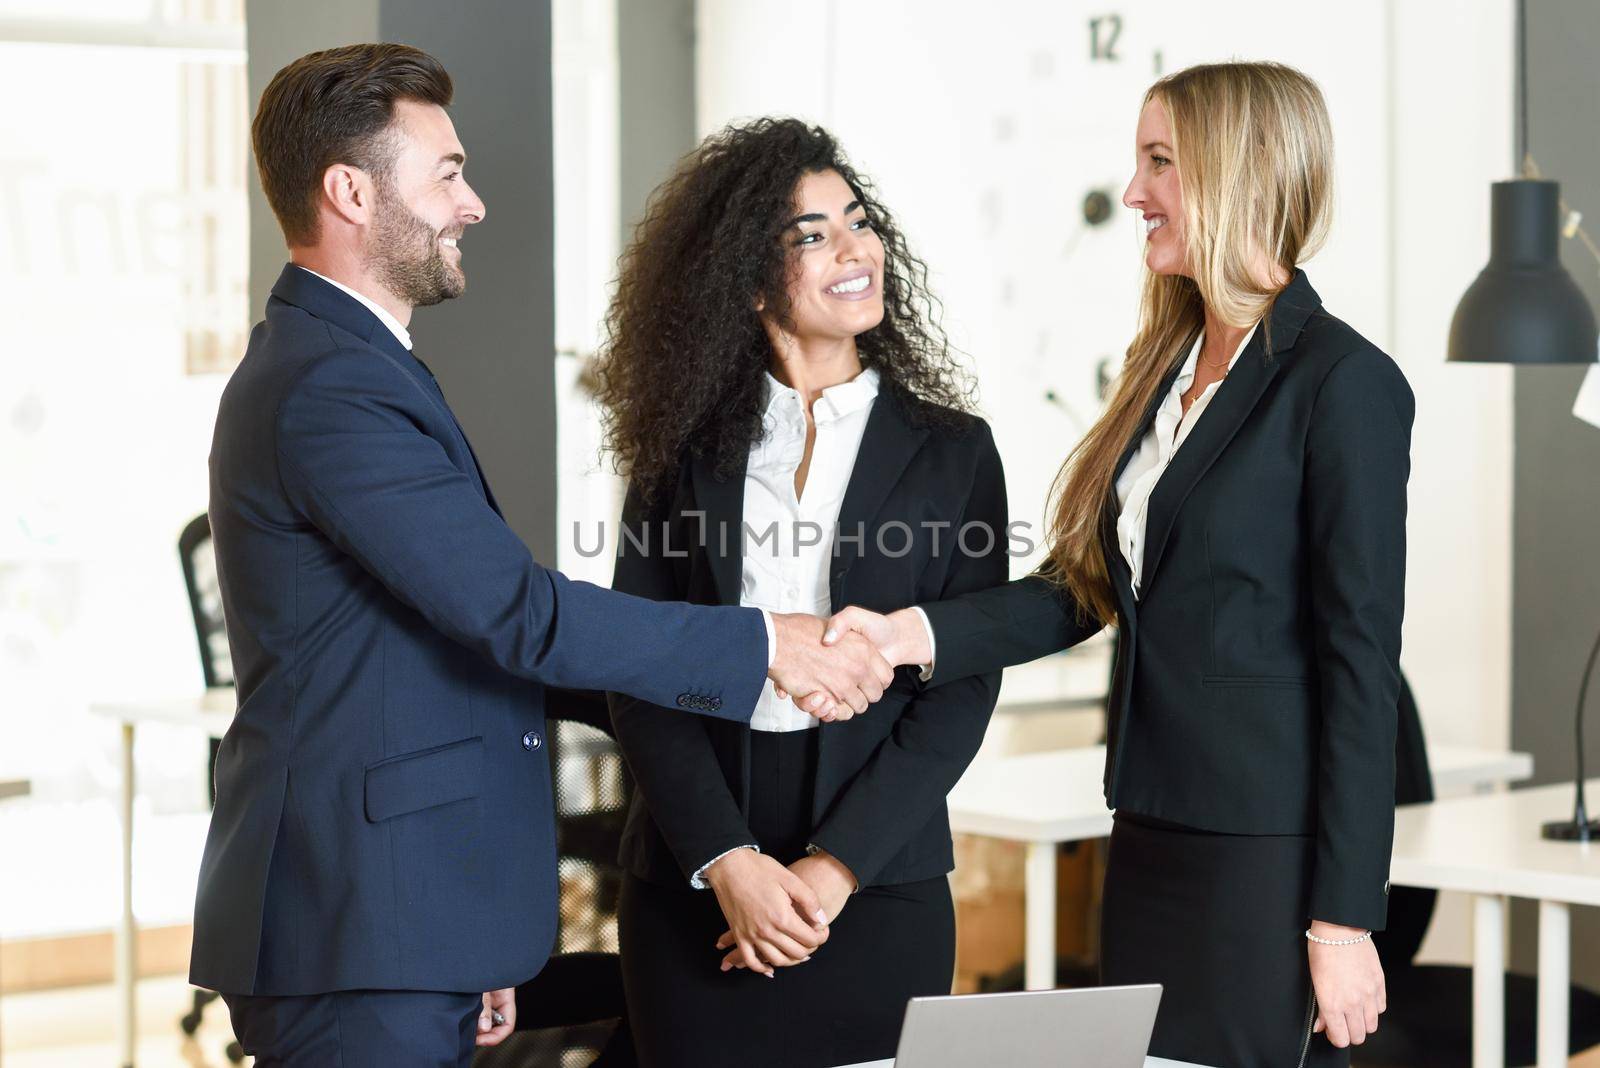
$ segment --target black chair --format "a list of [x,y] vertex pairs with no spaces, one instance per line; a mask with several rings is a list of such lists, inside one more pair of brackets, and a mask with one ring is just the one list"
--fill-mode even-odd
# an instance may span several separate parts
[[559,901],[555,951],[539,975],[517,987],[517,1032],[497,1047],[479,1050],[474,1068],[531,1068],[560,1065],[564,1068],[634,1068],[637,1062],[627,1022],[615,923],[623,873],[617,865],[618,846],[634,786],[614,737],[603,692],[547,691],[547,748],[552,774],[557,836]]
[[[198,646],[203,679],[207,688],[232,685],[234,681],[230,650],[228,645],[208,514],[202,513],[187,524],[180,535],[178,548]],[[192,1010],[180,1019],[180,1028],[191,1038],[201,1025],[205,1008],[220,996],[214,992],[195,989]],[[208,793],[211,803],[215,803],[215,765],[220,739],[212,737],[207,768]],[[242,1063],[245,1054],[237,1042],[230,1042],[225,1052],[232,1063]]]
[[[1395,886],[1390,892],[1387,929],[1373,937],[1386,977],[1388,1008],[1377,1031],[1353,1051],[1352,1068],[1456,1068],[1471,1063],[1472,969],[1463,966],[1418,964],[1414,962],[1434,913],[1438,893],[1430,889]],[[1396,804],[1433,801],[1434,794],[1420,718],[1410,686],[1402,680],[1396,758]],[[1506,977],[1504,1063],[1511,1066],[1535,1064],[1537,986],[1535,978],[1512,974]],[[1569,988],[1569,1055],[1600,1044],[1600,994],[1576,985]]]

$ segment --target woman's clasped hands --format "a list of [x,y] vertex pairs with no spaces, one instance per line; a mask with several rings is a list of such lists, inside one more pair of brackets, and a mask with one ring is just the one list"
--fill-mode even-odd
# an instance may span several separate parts
[[804,963],[829,938],[829,924],[836,919],[857,883],[849,868],[823,850],[787,866],[753,849],[739,849],[714,862],[704,876],[714,891],[729,928],[716,942],[715,949],[727,952],[720,965],[723,972],[742,967],[772,978],[776,968]]

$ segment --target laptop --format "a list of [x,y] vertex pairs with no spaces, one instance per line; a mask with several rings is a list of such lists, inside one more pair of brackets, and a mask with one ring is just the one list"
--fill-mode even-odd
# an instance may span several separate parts
[[1162,988],[1151,985],[915,998],[909,1001],[893,1068],[969,1068],[974,1065],[1004,1065],[1008,1068],[1143,1068]]

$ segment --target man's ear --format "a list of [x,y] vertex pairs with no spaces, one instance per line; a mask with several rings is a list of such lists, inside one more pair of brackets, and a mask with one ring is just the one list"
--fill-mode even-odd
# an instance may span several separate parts
[[370,176],[363,170],[350,164],[336,163],[326,168],[323,174],[321,188],[325,205],[350,224],[365,227],[371,220],[374,204],[374,188]]

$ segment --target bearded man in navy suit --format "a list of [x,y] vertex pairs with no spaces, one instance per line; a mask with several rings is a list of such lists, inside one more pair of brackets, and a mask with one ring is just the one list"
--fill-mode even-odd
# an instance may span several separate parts
[[[191,981],[225,994],[239,1040],[261,1065],[468,1065],[475,1045],[497,1044],[514,1026],[513,988],[540,970],[553,942],[556,890],[553,818],[543,710],[547,686],[608,690],[718,718],[748,720],[767,675],[793,694],[819,694],[825,719],[863,711],[893,676],[864,639],[839,654],[820,645],[821,621],[748,609],[650,602],[571,580],[538,564],[502,518],[465,436],[406,331],[413,310],[463,293],[462,234],[486,212],[462,174],[466,156],[446,111],[451,79],[434,58],[404,45],[359,45],[306,55],[278,73],[264,93],[251,132],[261,180],[291,254],[220,405],[211,457],[210,515],[240,704],[216,762],[217,799],[198,883]],[[805,924],[820,911],[815,896],[797,879],[791,897]]]

